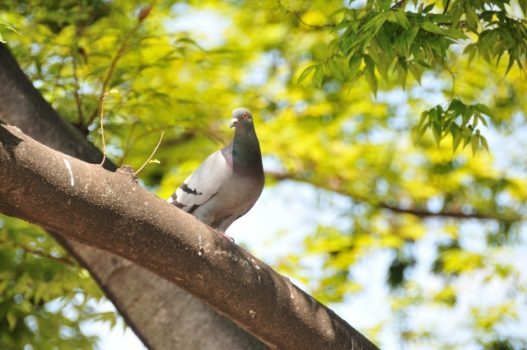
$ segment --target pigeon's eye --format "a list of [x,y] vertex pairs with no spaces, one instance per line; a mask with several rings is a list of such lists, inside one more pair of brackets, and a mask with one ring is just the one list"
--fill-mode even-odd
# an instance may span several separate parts
[[248,113],[245,112],[242,117],[243,120],[247,120],[248,118]]

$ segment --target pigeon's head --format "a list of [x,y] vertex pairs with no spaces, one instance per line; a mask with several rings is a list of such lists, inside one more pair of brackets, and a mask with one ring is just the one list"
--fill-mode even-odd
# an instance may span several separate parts
[[251,112],[248,109],[244,108],[236,108],[238,109],[234,109],[232,113],[232,117],[230,125],[231,129],[233,127],[238,128],[245,129],[249,128],[253,126],[253,121]]

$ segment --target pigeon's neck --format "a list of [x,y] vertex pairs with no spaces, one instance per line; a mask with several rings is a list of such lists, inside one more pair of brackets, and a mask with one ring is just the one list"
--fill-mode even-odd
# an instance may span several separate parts
[[263,167],[262,166],[261,153],[257,136],[253,127],[249,129],[236,128],[234,138],[232,144],[232,162],[234,170],[240,172],[254,171],[261,172]]

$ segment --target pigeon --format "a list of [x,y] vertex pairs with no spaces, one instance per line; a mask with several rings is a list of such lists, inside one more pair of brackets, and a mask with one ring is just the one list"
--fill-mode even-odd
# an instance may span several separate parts
[[168,202],[191,214],[223,235],[227,237],[224,233],[231,224],[250,210],[258,199],[263,189],[264,183],[264,175],[260,148],[251,112],[244,108],[238,108],[233,111],[230,127],[235,129],[233,141],[224,148],[213,153],[190,175],[168,200]]

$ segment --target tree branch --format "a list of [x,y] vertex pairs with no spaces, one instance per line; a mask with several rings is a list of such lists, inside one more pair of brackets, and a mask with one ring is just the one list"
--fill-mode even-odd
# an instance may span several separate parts
[[283,9],[283,11],[294,16],[301,24],[309,28],[317,30],[321,30],[336,27],[336,24],[328,23],[329,24],[320,25],[316,25],[310,24],[304,21],[302,18],[301,14],[296,11],[291,10],[283,4],[280,0],[276,0],[277,3],[279,7]]
[[396,213],[408,214],[423,218],[430,218],[437,217],[463,219],[497,220],[507,222],[513,222],[522,220],[522,217],[510,215],[508,216],[491,213],[465,213],[460,211],[450,210],[443,210],[438,212],[434,212],[421,208],[406,208],[399,205],[393,204],[380,200],[373,199],[354,193],[349,192],[348,190],[344,189],[340,185],[344,180],[338,179],[332,184],[328,184],[314,183],[304,178],[300,175],[284,172],[266,172],[267,176],[279,181],[284,180],[290,180],[312,184],[317,187],[325,189],[351,198],[356,201],[365,203],[385,209],[389,210]]
[[40,225],[51,230],[60,231],[65,237],[112,252],[137,263],[200,298],[272,348],[329,349],[377,349],[374,345],[333,312],[322,305],[246,251],[220,236],[213,230],[193,217],[149,193],[125,175],[109,172],[98,166],[86,163],[48,148],[29,138],[18,129],[8,125],[0,125],[0,211]]
[[38,249],[34,249],[30,247],[6,240],[0,239],[0,244],[11,244],[14,248],[18,248],[27,253],[58,262],[59,263],[71,266],[75,266],[78,264],[73,259],[68,256],[55,256],[43,251]]
[[395,11],[405,7],[406,3],[406,0],[399,0],[401,1],[397,1],[394,5],[392,5],[390,9],[391,11]]
[[77,124],[83,131],[87,130],[84,127],[84,114],[82,104],[82,102],[79,91],[80,89],[80,84],[78,74],[77,58],[78,52],[78,47],[76,46],[72,53],[71,57],[72,61],[72,72],[74,80],[74,95],[77,109],[78,119]]
[[[216,348],[236,350],[252,349],[257,350],[265,348],[263,344],[196,298],[180,288],[142,267],[111,253],[76,242],[65,239],[60,232],[49,232],[53,237],[88,270],[128,324],[148,348],[155,349],[179,348],[184,349],[205,349]],[[0,117],[22,129],[29,136],[57,150],[91,163],[99,163],[103,155],[77,129],[62,119],[58,115],[33,86],[16,62],[5,45],[0,44]],[[117,168],[108,158],[104,165],[106,169],[113,170]]]
[[146,16],[142,17],[141,13],[145,10],[141,11],[139,19],[135,25],[124,35],[122,39],[118,49],[111,61],[108,69],[104,78],[102,82],[98,100],[99,102],[97,106],[93,111],[87,120],[85,127],[89,126],[95,119],[99,113],[102,108],[103,101],[109,85],[113,77],[113,75],[119,61],[124,55],[127,48],[129,39],[134,36],[134,35],[139,29],[144,20],[150,11],[151,7],[144,8],[149,10],[146,12]]

